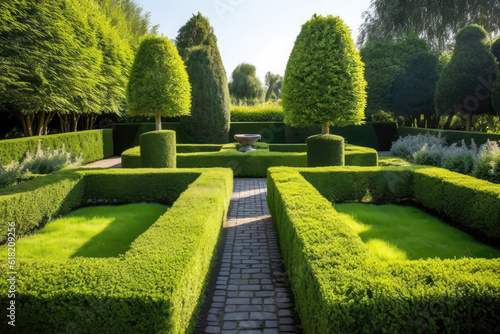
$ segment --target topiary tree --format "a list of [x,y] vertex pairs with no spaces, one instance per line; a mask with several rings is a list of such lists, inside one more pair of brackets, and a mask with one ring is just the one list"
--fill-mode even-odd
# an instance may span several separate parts
[[296,41],[286,67],[283,89],[283,102],[285,123],[295,127],[322,126],[322,134],[329,133],[328,125],[342,126],[361,124],[364,117],[364,109],[366,102],[365,81],[363,75],[364,66],[350,36],[350,31],[340,18],[331,16],[324,17],[315,15],[312,19],[305,23]]
[[[296,127],[321,126],[323,135],[329,134],[329,125],[342,126],[362,123],[366,101],[366,94],[365,90],[366,82],[363,76],[363,70],[364,66],[350,36],[350,31],[340,18],[331,16],[324,17],[314,15],[312,19],[304,24],[289,58],[286,68],[282,94],[285,123]],[[308,155],[317,155],[318,158],[307,159],[315,162],[321,160],[320,156],[329,156],[337,154],[328,149],[329,145],[324,145],[318,140],[308,140]],[[314,143],[314,148],[310,147],[309,143]],[[322,138],[330,141],[327,135]],[[322,145],[326,150],[321,150]]]
[[177,39],[177,46],[186,63],[187,70],[192,90],[192,100],[191,117],[182,117],[180,121],[180,129],[188,136],[192,142],[201,143],[228,143],[230,120],[230,101],[227,78],[217,45],[217,40],[207,19],[199,13],[191,18],[179,31]]
[[391,101],[392,109],[397,115],[412,119],[418,118],[423,114],[428,126],[431,122],[431,118],[435,115],[434,106],[434,99],[436,83],[439,78],[438,70],[437,69],[439,60],[437,56],[429,52],[419,52],[410,58],[406,64],[404,74],[400,78],[396,80],[391,91]]
[[487,33],[482,27],[475,25],[469,25],[460,30],[456,37],[456,44],[451,58],[449,62],[445,67],[437,84],[435,99],[436,114],[439,116],[449,114],[455,112],[459,112],[467,116],[467,121],[466,130],[471,131],[472,117],[476,114],[496,114],[491,103],[491,95],[493,88],[488,82],[493,82],[496,78],[497,65],[494,57],[487,43],[486,37]]
[[229,91],[231,95],[235,97],[238,102],[245,99],[251,99],[262,98],[263,94],[263,89],[262,85],[260,81],[256,75],[256,70],[255,66],[250,64],[242,63],[236,67],[232,74],[232,80],[229,84]]
[[205,18],[199,11],[198,14],[193,16],[186,24],[179,29],[177,38],[176,39],[176,46],[182,58],[186,60],[189,54],[190,49],[201,46],[211,47],[218,55],[219,51],[217,45],[217,39],[211,26],[207,18]]
[[178,116],[190,114],[191,99],[190,92],[191,88],[185,66],[175,47],[170,40],[164,37],[156,36],[148,36],[142,40],[137,51],[132,67],[126,93],[128,111],[131,116],[142,115],[155,115],[156,130],[161,130],[161,116]]

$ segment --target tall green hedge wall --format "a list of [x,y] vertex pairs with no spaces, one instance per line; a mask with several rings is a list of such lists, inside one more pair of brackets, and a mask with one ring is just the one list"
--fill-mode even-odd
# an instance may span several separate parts
[[87,163],[113,156],[113,136],[111,128],[102,130],[93,130],[42,136],[38,136],[14,139],[0,140],[0,153],[1,163],[4,165],[11,163],[13,161],[20,161],[25,155],[27,151],[34,153],[36,152],[39,140],[41,142],[43,150],[60,148],[64,146],[66,151],[71,153],[75,156],[83,155],[83,163]]

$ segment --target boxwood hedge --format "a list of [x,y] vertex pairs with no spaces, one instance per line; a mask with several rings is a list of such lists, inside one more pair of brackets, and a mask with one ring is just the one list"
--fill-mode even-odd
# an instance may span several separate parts
[[[43,216],[59,213],[89,202],[107,203],[120,203],[142,201],[169,203],[173,206],[130,245],[130,250],[116,258],[90,258],[78,257],[68,260],[39,260],[17,259],[21,263],[16,266],[16,330],[20,332],[30,332],[133,333],[188,333],[193,331],[197,314],[212,264],[223,221],[226,215],[232,190],[232,173],[229,169],[141,170],[81,170],[71,173],[61,173],[39,178],[41,184],[28,182],[21,188],[12,187],[11,194],[0,194],[0,202],[15,200],[16,207],[25,209],[7,216],[1,209],[2,235],[6,234],[5,221],[13,221],[19,226],[30,211],[34,216],[31,225],[41,224]],[[38,202],[43,192],[58,210],[38,209]],[[0,289],[7,292],[7,265],[2,263]],[[4,320],[0,325],[0,332],[6,332],[10,326]],[[6,294],[2,294],[0,300],[5,306],[9,302]],[[66,194],[59,193],[59,189],[65,190]]]
[[[426,192],[425,178],[430,174],[428,193],[434,192],[439,178],[446,179],[450,175],[438,175],[430,169],[413,172],[414,168],[403,167],[383,168],[331,167],[309,169],[300,169],[277,167],[268,170],[268,202],[278,234],[286,269],[291,281],[297,309],[306,333],[491,333],[498,331],[500,299],[500,260],[466,258],[454,260],[431,259],[414,261],[383,261],[375,257],[347,224],[351,217],[335,211],[329,199],[339,200],[357,200],[373,189],[378,189],[385,179],[387,189],[393,189],[393,197],[408,197],[414,190],[419,198]],[[488,200],[488,212],[495,216],[500,205],[499,195]],[[446,202],[454,201],[472,209],[476,203],[455,196]],[[482,192],[493,195],[490,190],[478,185],[476,189],[465,187],[463,192]],[[335,192],[332,187],[352,188],[353,194],[344,188],[344,193]],[[431,196],[429,201],[440,200]],[[320,192],[326,193],[328,200]]]
[[4,165],[11,163],[13,161],[20,161],[25,155],[27,151],[34,153],[37,151],[38,142],[41,141],[41,146],[43,150],[52,150],[60,148],[64,145],[66,152],[70,152],[75,156],[82,154],[84,164],[92,162],[113,156],[113,136],[111,128],[103,130],[93,130],[42,136],[2,140],[0,142],[0,162]]
[[[267,168],[275,166],[302,167],[307,167],[307,163],[306,144],[270,144],[257,142],[255,146],[258,146],[256,151],[250,151],[245,153],[237,151],[238,144],[234,143],[223,145],[219,151],[207,151],[212,146],[208,147],[206,152],[201,149],[195,153],[177,153],[177,168],[194,168],[227,167],[232,169],[235,176],[244,177],[265,177],[267,174]],[[357,166],[377,166],[378,162],[378,155],[376,151],[369,148],[351,145],[345,145],[345,161],[346,165]],[[122,153],[122,166],[125,168],[141,168],[139,147],[128,150]],[[191,151],[195,152],[198,146],[203,147],[207,145],[189,145]],[[186,145],[182,148],[178,144],[177,151],[184,150]]]

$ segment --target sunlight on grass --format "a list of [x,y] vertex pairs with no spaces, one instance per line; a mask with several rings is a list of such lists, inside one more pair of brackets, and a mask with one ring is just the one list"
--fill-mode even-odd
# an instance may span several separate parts
[[40,258],[67,259],[78,256],[89,257],[115,257],[127,251],[131,243],[141,234],[145,231],[162,215],[167,211],[168,207],[163,205],[142,203],[117,206],[106,206],[82,208],[71,213],[62,218],[52,221],[34,235],[23,237],[16,243],[16,254],[19,259],[28,258]]
[[391,205],[372,205],[355,203],[353,204],[335,204],[335,209],[339,212],[351,215],[354,219],[350,226],[361,238],[373,253],[381,259],[386,260],[411,260],[431,258],[451,259],[464,257],[479,258],[500,258],[500,251],[475,241],[471,236],[414,207]]

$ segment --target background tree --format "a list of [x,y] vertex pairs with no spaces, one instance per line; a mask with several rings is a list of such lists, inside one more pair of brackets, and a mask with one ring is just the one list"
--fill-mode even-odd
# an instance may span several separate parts
[[495,33],[500,31],[500,8],[498,0],[449,0],[445,1],[425,0],[373,0],[369,10],[363,13],[364,22],[361,26],[358,38],[359,46],[373,38],[392,38],[414,32],[420,37],[428,41],[437,50],[444,51],[452,41],[457,32],[463,27],[470,24],[477,24],[482,26],[488,31]]
[[435,99],[436,112],[437,116],[446,115],[453,112],[459,112],[467,116],[467,121],[466,130],[471,131],[472,116],[476,114],[495,114],[491,102],[492,84],[496,78],[497,66],[494,55],[491,52],[486,39],[486,32],[482,27],[475,25],[469,25],[460,30],[456,37],[456,44],[450,61],[444,69],[442,74],[437,84]]
[[500,37],[498,37],[492,44],[492,45],[491,49],[497,60],[497,78],[495,84],[494,93],[493,91],[492,101],[493,107],[497,113],[498,114],[500,114]]
[[[0,3],[0,14],[2,22],[0,28],[0,109],[16,116],[21,122],[25,136],[47,134],[49,124],[55,114],[59,116],[62,132],[77,130],[80,117],[84,116],[85,129],[92,128],[97,115],[104,113],[118,113],[124,109],[125,89],[132,58],[133,40],[140,38],[146,33],[149,22],[148,15],[143,14],[133,1],[123,1],[119,2],[103,0],[98,3],[90,0],[57,0],[34,2],[15,0]],[[146,30],[128,29],[118,30],[130,26],[137,20],[141,21]],[[126,7],[130,14],[127,22]]]
[[402,116],[409,119],[409,124],[413,124],[415,119],[420,120],[421,115],[424,115],[424,120],[425,126],[436,125],[433,117],[435,116],[434,99],[436,83],[439,78],[438,69],[439,60],[437,56],[428,52],[419,52],[411,57],[407,62],[405,66],[404,74],[394,82],[393,88],[391,92],[391,101],[392,109],[396,115]]
[[350,36],[350,31],[340,18],[331,16],[315,16],[304,24],[300,33],[297,38],[286,67],[283,90],[283,102],[285,123],[294,126],[301,127],[318,125],[323,127],[322,132],[327,134],[329,125],[344,126],[354,124],[361,124],[364,114],[366,95],[365,91],[366,83],[363,74],[364,66]]
[[281,98],[283,85],[283,78],[281,75],[277,74],[272,74],[271,72],[267,72],[265,78],[265,84],[267,87],[266,95],[265,96],[265,100],[266,102],[271,99],[272,100],[277,100]]
[[217,45],[217,40],[209,21],[199,13],[191,18],[179,31],[176,41],[179,51],[186,63],[187,71],[192,89],[192,104],[190,117],[181,117],[180,124],[181,130],[189,137],[190,141],[201,143],[228,143],[230,120],[230,102],[227,78]]
[[373,117],[382,111],[389,112],[394,112],[391,102],[394,82],[399,78],[403,76],[405,71],[405,65],[412,56],[420,52],[428,52],[430,49],[425,40],[418,38],[415,34],[411,34],[407,37],[394,40],[384,39],[380,39],[368,42],[360,51],[361,58],[365,65],[365,70],[364,75],[368,84],[367,89],[367,103],[365,112],[367,120],[371,121]]
[[242,63],[236,67],[232,74],[232,80],[229,84],[229,91],[232,96],[234,96],[238,103],[242,100],[247,99],[255,99],[262,98],[263,94],[263,89],[262,84],[256,75],[256,70],[255,66],[250,64]]
[[131,71],[126,93],[128,110],[131,116],[140,115],[155,115],[156,130],[161,130],[161,116],[174,116],[189,115],[191,105],[190,86],[188,76],[183,62],[172,42],[165,37],[153,36],[149,36],[143,39],[135,56]]

